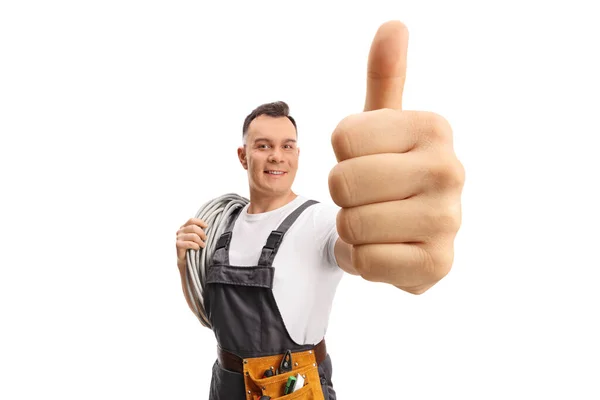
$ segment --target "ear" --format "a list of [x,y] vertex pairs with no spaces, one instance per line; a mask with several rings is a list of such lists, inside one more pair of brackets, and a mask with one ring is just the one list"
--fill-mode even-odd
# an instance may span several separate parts
[[239,160],[244,169],[247,170],[248,168],[247,157],[245,149],[245,147],[241,146],[242,147],[238,147],[237,152]]

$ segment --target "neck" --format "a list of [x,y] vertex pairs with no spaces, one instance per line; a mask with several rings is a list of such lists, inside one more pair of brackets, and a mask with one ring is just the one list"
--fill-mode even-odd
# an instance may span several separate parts
[[283,194],[271,195],[266,195],[258,193],[250,193],[250,204],[248,208],[248,214],[257,214],[271,211],[279,208],[284,206],[295,199],[297,196],[294,192],[290,190],[289,192]]

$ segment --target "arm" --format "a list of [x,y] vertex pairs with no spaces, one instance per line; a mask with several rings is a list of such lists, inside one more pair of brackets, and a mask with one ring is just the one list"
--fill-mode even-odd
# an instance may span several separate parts
[[190,309],[196,314],[194,303],[190,297],[186,289],[186,272],[187,265],[186,252],[190,249],[198,250],[206,246],[205,241],[207,238],[206,234],[203,229],[207,228],[208,226],[205,221],[195,218],[190,218],[177,232],[176,248],[177,254],[177,265],[180,275],[183,292],[187,303]]
[[182,265],[184,266],[178,265],[181,280],[182,290],[187,303],[190,309],[195,313],[195,309],[190,298],[188,293],[186,289],[186,269],[185,271],[186,265]]

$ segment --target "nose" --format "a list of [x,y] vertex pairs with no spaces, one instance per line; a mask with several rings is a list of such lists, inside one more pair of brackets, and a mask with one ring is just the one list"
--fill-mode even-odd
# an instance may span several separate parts
[[270,162],[277,163],[281,161],[282,159],[281,152],[280,154],[280,149],[274,147],[268,158],[269,163]]

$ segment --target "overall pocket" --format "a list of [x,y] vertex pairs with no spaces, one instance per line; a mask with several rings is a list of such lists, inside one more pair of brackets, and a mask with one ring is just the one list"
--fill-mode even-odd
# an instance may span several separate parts
[[213,365],[209,394],[209,400],[240,400],[244,399],[244,392],[245,388],[244,379],[242,374],[224,369],[216,361]]

